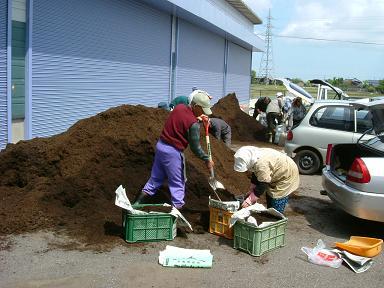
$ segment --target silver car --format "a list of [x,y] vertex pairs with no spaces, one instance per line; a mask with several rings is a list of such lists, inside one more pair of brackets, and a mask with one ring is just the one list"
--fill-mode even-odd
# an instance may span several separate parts
[[359,142],[355,144],[345,144],[329,145],[327,156],[326,166],[323,170],[322,183],[326,193],[335,204],[346,212],[359,218],[376,221],[384,222],[384,120],[384,100],[370,102],[368,105],[353,105],[357,108],[362,107],[370,109],[372,113],[373,128],[377,136],[365,142]]
[[[358,139],[362,136],[364,132],[372,128],[371,113],[367,110],[359,110],[350,105],[355,101],[345,100],[317,100],[309,109],[306,115],[300,123],[288,131],[284,149],[287,154],[295,160],[301,174],[313,174],[317,172],[324,166],[328,143],[356,143]],[[375,136],[372,134],[365,134],[362,140],[367,140]]]

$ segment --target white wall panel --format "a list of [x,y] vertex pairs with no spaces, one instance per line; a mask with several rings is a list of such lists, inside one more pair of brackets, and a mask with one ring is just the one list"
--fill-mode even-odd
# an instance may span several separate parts
[[249,101],[250,94],[251,74],[251,70],[252,52],[229,41],[228,46],[228,55],[226,85],[226,93],[230,93],[235,92],[238,99],[240,103],[244,103]]
[[224,96],[223,82],[224,72],[224,60],[225,40],[221,37],[208,31],[193,25],[183,20],[179,20],[178,49],[176,76],[176,96],[191,94],[191,88],[195,86],[208,92],[214,97],[213,102],[217,102],[220,98]]
[[80,119],[88,117],[113,106],[124,104],[141,104],[155,107],[159,101],[168,101],[169,89],[171,20],[170,15],[145,5],[141,1],[123,0],[33,0],[32,56],[32,136],[47,136],[63,131]]

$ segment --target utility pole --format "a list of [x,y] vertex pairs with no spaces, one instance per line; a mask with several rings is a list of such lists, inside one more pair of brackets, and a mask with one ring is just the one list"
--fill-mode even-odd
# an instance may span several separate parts
[[265,51],[263,52],[260,64],[260,69],[259,69],[261,77],[263,78],[266,85],[269,84],[270,80],[273,80],[273,63],[272,59],[273,54],[272,49],[272,29],[273,27],[271,23],[272,18],[270,8],[269,11],[266,31],[265,34]]

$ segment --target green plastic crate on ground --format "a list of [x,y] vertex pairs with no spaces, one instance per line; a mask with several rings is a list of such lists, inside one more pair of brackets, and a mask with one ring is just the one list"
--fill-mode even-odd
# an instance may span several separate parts
[[[123,208],[122,217],[123,237],[125,241],[130,243],[141,242],[149,242],[165,240],[173,240],[176,236],[176,218],[170,214],[164,213],[152,213],[140,215],[136,215],[128,213]],[[156,206],[153,204],[147,205],[143,204],[135,207],[135,209],[140,209],[140,207],[149,206]]]
[[265,253],[274,249],[281,247],[285,245],[285,233],[287,222],[286,218],[277,221],[273,224],[263,228],[259,228],[243,220],[239,220],[235,223],[234,228],[234,248],[245,251],[254,256],[260,256]]

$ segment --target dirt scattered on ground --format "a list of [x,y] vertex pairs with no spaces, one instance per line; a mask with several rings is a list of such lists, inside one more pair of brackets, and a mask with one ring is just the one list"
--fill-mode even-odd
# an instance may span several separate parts
[[[128,105],[122,105],[77,122],[65,132],[48,138],[38,138],[9,145],[0,154],[0,195],[1,199],[0,220],[0,235],[16,234],[46,229],[65,233],[88,246],[96,244],[107,246],[121,240],[121,213],[121,209],[114,205],[115,191],[120,184],[125,187],[129,199],[133,200],[136,193],[141,190],[150,175],[154,156],[155,146],[169,112],[162,109]],[[208,211],[208,196],[213,193],[208,183],[208,172],[203,162],[193,155],[189,148],[185,152],[188,179],[184,215],[196,226],[206,226]],[[251,117],[240,110],[236,96],[232,93],[218,102],[213,108],[213,112],[231,125],[234,140],[252,141],[261,137],[258,132],[259,124]],[[233,171],[233,152],[222,143],[211,137],[211,143],[216,177],[233,196],[246,192],[250,181],[245,173],[237,173]],[[150,202],[159,203],[169,200],[169,193],[166,184]],[[201,144],[205,148],[204,137]]]

